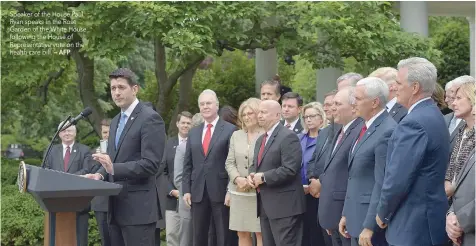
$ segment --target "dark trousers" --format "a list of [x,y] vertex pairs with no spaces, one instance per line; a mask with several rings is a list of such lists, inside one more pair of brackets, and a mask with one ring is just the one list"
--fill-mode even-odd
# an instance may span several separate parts
[[323,244],[326,246],[333,246],[332,239],[331,235],[328,234],[326,230],[322,228],[322,233],[324,240],[325,243]]
[[224,205],[224,201],[218,202],[214,202],[210,201],[209,196],[207,189],[206,184],[201,202],[192,202],[191,213],[192,211],[193,237],[193,242],[194,246],[207,246],[209,242],[209,233],[211,220],[213,220],[215,228],[216,236],[216,245],[220,246],[224,245],[228,245],[229,227],[229,209]]
[[160,236],[161,228],[156,228],[155,233],[155,246],[160,246],[161,244],[161,238]]
[[275,219],[269,219],[262,205],[261,197],[258,194],[258,202],[260,222],[262,236],[263,242],[263,246],[291,246],[302,245],[303,232],[304,228],[303,218],[303,214],[283,218]]
[[[210,222],[210,226],[208,234],[208,246],[217,246],[217,239],[215,229],[215,225],[214,220],[211,220]],[[238,246],[238,236],[236,231],[228,230],[228,246]]]
[[332,245],[335,246],[351,246],[351,240],[350,238],[346,238],[339,233],[338,229],[333,229],[335,230],[331,230]]
[[125,226],[121,226],[111,223],[109,226],[109,231],[112,245],[117,246],[155,246],[155,236],[156,223],[154,223],[143,225]]
[[317,216],[318,210],[318,204],[319,200],[315,198],[312,195],[308,194],[306,196],[306,211],[303,218],[304,222],[304,229],[303,233],[302,246],[318,246],[325,245],[324,238],[323,234],[318,232],[323,231],[319,224]]
[[89,212],[78,212],[77,215],[76,228],[77,226],[77,237],[79,242],[78,246],[88,246],[88,231],[89,221],[88,223],[89,217]]
[[111,246],[111,242],[109,233],[109,229],[107,221],[107,212],[105,212],[95,211],[95,217],[97,222],[98,228],[100,235],[102,244],[100,245],[105,246]]

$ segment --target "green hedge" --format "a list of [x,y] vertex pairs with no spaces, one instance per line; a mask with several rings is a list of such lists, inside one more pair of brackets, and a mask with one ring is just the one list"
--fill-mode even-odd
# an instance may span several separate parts
[[[1,169],[1,220],[2,224],[1,237],[1,246],[39,246],[43,245],[44,221],[45,212],[41,210],[39,206],[30,194],[19,193],[16,182],[19,160],[10,160],[2,158]],[[89,246],[100,246],[100,236],[97,228],[97,224],[93,212],[91,212],[89,222]],[[161,239],[165,240],[165,230],[161,234]],[[29,165],[33,162],[27,162]]]

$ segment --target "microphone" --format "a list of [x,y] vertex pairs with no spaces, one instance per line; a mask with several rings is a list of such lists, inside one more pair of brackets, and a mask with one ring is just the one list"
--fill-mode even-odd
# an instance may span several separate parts
[[89,107],[87,107],[77,116],[68,121],[70,122],[69,123],[61,128],[60,127],[60,131],[62,131],[68,128],[73,125],[76,125],[78,121],[82,119],[87,117],[88,116],[92,113],[92,109]]
[[77,116],[70,120],[71,125],[76,125],[78,121],[89,116],[92,112],[92,109],[89,107],[86,108]]

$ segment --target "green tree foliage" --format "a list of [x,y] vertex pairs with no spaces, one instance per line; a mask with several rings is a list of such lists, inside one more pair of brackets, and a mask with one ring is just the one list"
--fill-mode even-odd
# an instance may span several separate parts
[[434,42],[434,47],[442,52],[442,62],[437,66],[438,72],[438,80],[443,85],[457,77],[470,74],[470,64],[469,23],[465,18],[459,17],[430,17],[430,35]]
[[412,56],[419,56],[426,57],[435,62],[439,61],[439,52],[433,49],[429,40],[417,35],[404,32],[401,28],[390,3],[384,2],[293,2],[294,7],[290,7],[283,3],[282,7],[286,9],[287,19],[294,22],[297,34],[301,36],[293,46],[288,41],[283,48],[286,52],[300,54],[313,63],[315,68],[334,67],[344,68],[344,58],[354,58],[357,62],[357,69],[367,72],[382,66],[394,66],[399,60]]

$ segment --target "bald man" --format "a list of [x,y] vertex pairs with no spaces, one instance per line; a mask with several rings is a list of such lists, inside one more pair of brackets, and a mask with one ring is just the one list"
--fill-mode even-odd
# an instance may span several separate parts
[[267,100],[260,103],[258,118],[258,124],[267,132],[258,138],[255,147],[255,153],[248,180],[251,186],[257,188],[258,210],[258,215],[260,218],[262,237],[264,246],[271,246],[278,245],[282,246],[301,245],[303,233],[303,220],[302,216],[305,211],[305,199],[304,192],[302,188],[300,171],[301,167],[302,152],[299,140],[296,134],[282,125],[280,123],[281,108],[278,102],[271,100]]

